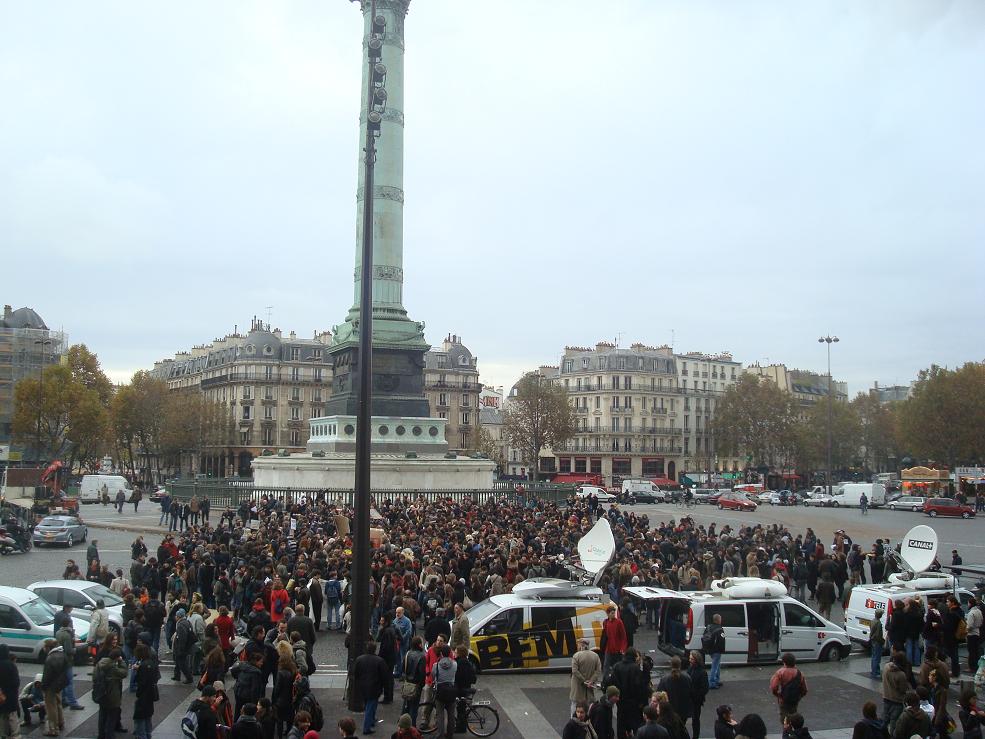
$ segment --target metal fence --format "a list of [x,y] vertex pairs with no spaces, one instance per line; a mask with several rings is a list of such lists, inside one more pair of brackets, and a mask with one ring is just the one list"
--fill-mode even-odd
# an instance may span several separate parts
[[[303,497],[316,500],[324,500],[342,505],[353,505],[353,491],[345,489],[320,489],[259,486],[241,481],[180,480],[167,483],[167,490],[174,499],[184,501],[196,496],[200,501],[207,497],[213,510],[228,507],[237,508],[244,500],[249,502],[258,501],[264,497],[278,499],[285,503],[297,502]],[[575,486],[511,481],[497,481],[492,489],[473,490],[411,489],[380,489],[372,491],[373,499],[377,505],[387,502],[408,502],[412,500],[440,501],[449,499],[458,500],[471,500],[479,503],[506,498],[536,499],[551,502],[563,501],[575,492]]]

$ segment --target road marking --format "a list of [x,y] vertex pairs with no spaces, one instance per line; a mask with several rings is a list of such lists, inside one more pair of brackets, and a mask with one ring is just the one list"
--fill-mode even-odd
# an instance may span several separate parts
[[518,687],[498,686],[488,688],[516,728],[520,735],[528,739],[560,739],[559,735],[539,710]]

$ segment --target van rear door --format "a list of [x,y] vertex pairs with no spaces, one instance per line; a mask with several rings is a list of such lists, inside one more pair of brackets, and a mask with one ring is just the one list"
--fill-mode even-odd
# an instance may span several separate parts
[[634,586],[623,588],[623,592],[643,602],[643,611],[656,608],[655,616],[658,629],[658,647],[665,653],[672,656],[686,656],[687,642],[691,635],[687,633],[689,626],[689,609],[690,601],[685,593],[652,586]]

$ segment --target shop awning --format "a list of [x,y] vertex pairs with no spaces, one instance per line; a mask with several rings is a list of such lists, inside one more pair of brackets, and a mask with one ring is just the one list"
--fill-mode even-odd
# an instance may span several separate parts
[[651,482],[659,486],[677,486],[681,484],[674,480],[664,477],[660,477],[656,478],[646,478]]

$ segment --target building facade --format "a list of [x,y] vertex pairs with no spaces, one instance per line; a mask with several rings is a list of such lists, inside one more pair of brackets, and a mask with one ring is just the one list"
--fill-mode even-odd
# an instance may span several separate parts
[[37,461],[39,454],[36,444],[12,444],[12,427],[15,385],[23,378],[40,376],[42,366],[60,363],[62,353],[67,349],[67,337],[63,332],[50,330],[44,321],[32,308],[24,307],[15,310],[9,305],[5,305],[0,325],[0,444],[9,449],[7,455],[11,461]]
[[908,385],[880,385],[879,382],[875,382],[874,387],[870,390],[870,394],[877,399],[880,404],[887,404],[906,400],[912,395],[914,383],[912,382]]
[[[756,363],[747,367],[743,371],[768,379],[781,388],[791,393],[805,411],[828,396],[828,375],[807,370],[789,369],[783,364],[760,365]],[[847,402],[848,398],[847,382],[831,380],[831,389],[835,401]]]
[[302,339],[293,332],[287,335],[254,318],[249,332],[243,336],[238,331],[156,363],[150,375],[166,382],[171,391],[198,391],[207,399],[229,409],[234,425],[234,437],[229,443],[195,451],[192,469],[198,474],[251,477],[251,461],[266,449],[303,452],[308,439],[310,418],[321,417],[331,391],[332,367],[328,351],[331,333],[317,333],[310,339]]
[[726,391],[737,382],[742,372],[742,365],[728,353],[710,354],[699,352],[675,354],[679,390],[683,401],[682,416],[682,472],[688,481],[702,485],[728,484],[740,475],[740,459],[719,454],[711,428],[717,405],[722,399]]
[[450,451],[459,452],[475,450],[478,439],[479,419],[479,397],[482,390],[477,367],[477,360],[457,335],[448,335],[439,349],[431,349],[425,355],[425,394],[429,402],[432,416],[447,419],[446,436]]

